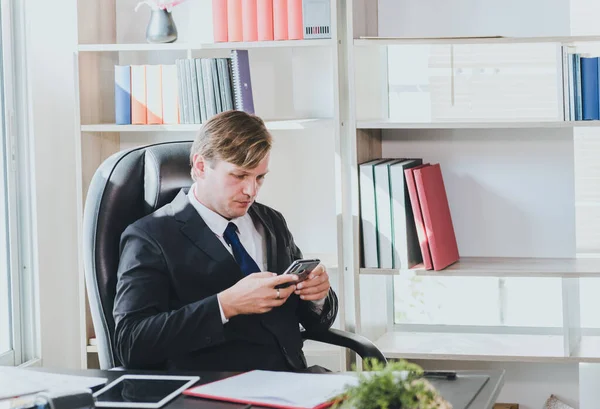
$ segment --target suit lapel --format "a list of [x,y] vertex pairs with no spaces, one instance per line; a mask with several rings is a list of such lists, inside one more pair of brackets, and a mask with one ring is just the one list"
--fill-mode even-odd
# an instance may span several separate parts
[[214,233],[207,225],[189,201],[186,191],[182,190],[173,201],[172,204],[175,219],[179,221],[182,225],[180,230],[193,244],[218,263],[216,267],[208,269],[205,272],[211,276],[211,281],[217,284],[215,288],[228,288],[244,277],[242,272],[232,255],[228,251]]
[[267,258],[267,270],[273,272],[277,272],[277,245],[276,241],[273,227],[271,223],[269,223],[260,208],[253,204],[249,209],[249,213],[253,220],[259,220],[262,225],[263,225],[266,238]]

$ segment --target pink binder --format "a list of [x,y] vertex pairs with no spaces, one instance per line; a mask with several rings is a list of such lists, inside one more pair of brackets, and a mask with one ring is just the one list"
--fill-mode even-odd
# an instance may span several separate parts
[[242,0],[242,19],[243,37],[243,41],[249,42],[258,40],[257,21],[257,0]]
[[242,9],[242,0],[227,0],[228,28],[228,42],[239,42],[243,40],[243,36]]
[[302,10],[303,0],[288,0],[287,6],[288,16],[288,39],[292,40],[296,40],[303,39],[303,19]]
[[228,27],[227,0],[212,0],[213,26],[213,30],[214,42],[228,42]]
[[274,36],[274,40],[288,40],[288,25],[287,0],[273,0],[273,20]]
[[274,39],[273,24],[273,0],[257,0],[257,35],[258,41],[271,41]]

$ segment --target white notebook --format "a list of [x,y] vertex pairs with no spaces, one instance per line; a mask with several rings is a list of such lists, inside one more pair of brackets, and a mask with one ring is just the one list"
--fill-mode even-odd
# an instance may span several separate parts
[[327,407],[333,398],[344,392],[345,385],[356,385],[359,381],[355,375],[335,374],[314,374],[279,372],[255,370],[218,381],[191,388],[185,391],[184,395],[195,396],[205,398],[279,408],[311,409]]

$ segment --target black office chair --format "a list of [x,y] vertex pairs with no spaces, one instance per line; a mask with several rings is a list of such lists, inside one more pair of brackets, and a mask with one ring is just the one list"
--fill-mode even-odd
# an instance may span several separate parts
[[[180,189],[191,185],[189,154],[192,142],[188,141],[162,143],[133,149],[116,153],[103,162],[96,172],[91,182],[86,199],[83,223],[83,247],[85,278],[92,318],[98,344],[99,361],[101,369],[111,369],[121,365],[114,353],[114,337],[115,325],[113,317],[113,305],[116,291],[120,236],[128,225],[159,208],[172,200]],[[303,332],[303,338],[349,348],[364,358],[375,358],[386,363],[385,358],[373,343],[359,335],[334,329],[323,332]]]

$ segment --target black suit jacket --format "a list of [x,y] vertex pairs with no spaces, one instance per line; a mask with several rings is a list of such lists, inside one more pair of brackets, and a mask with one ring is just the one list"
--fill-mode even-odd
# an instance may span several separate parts
[[[314,312],[312,303],[301,300],[293,293],[284,305],[265,314],[236,316],[223,326],[216,294],[234,285],[243,275],[234,258],[205,223],[187,198],[185,189],[169,204],[130,225],[122,235],[117,289],[114,307],[116,354],[126,368],[174,368],[178,369],[244,371],[254,369],[279,370],[300,370],[306,368],[299,325],[311,330],[326,330],[332,325],[337,313],[337,297],[331,289],[321,314]],[[282,215],[269,207],[256,203],[248,210],[253,220],[258,219],[264,227],[267,243],[268,270],[281,274],[293,260],[302,258]]]

